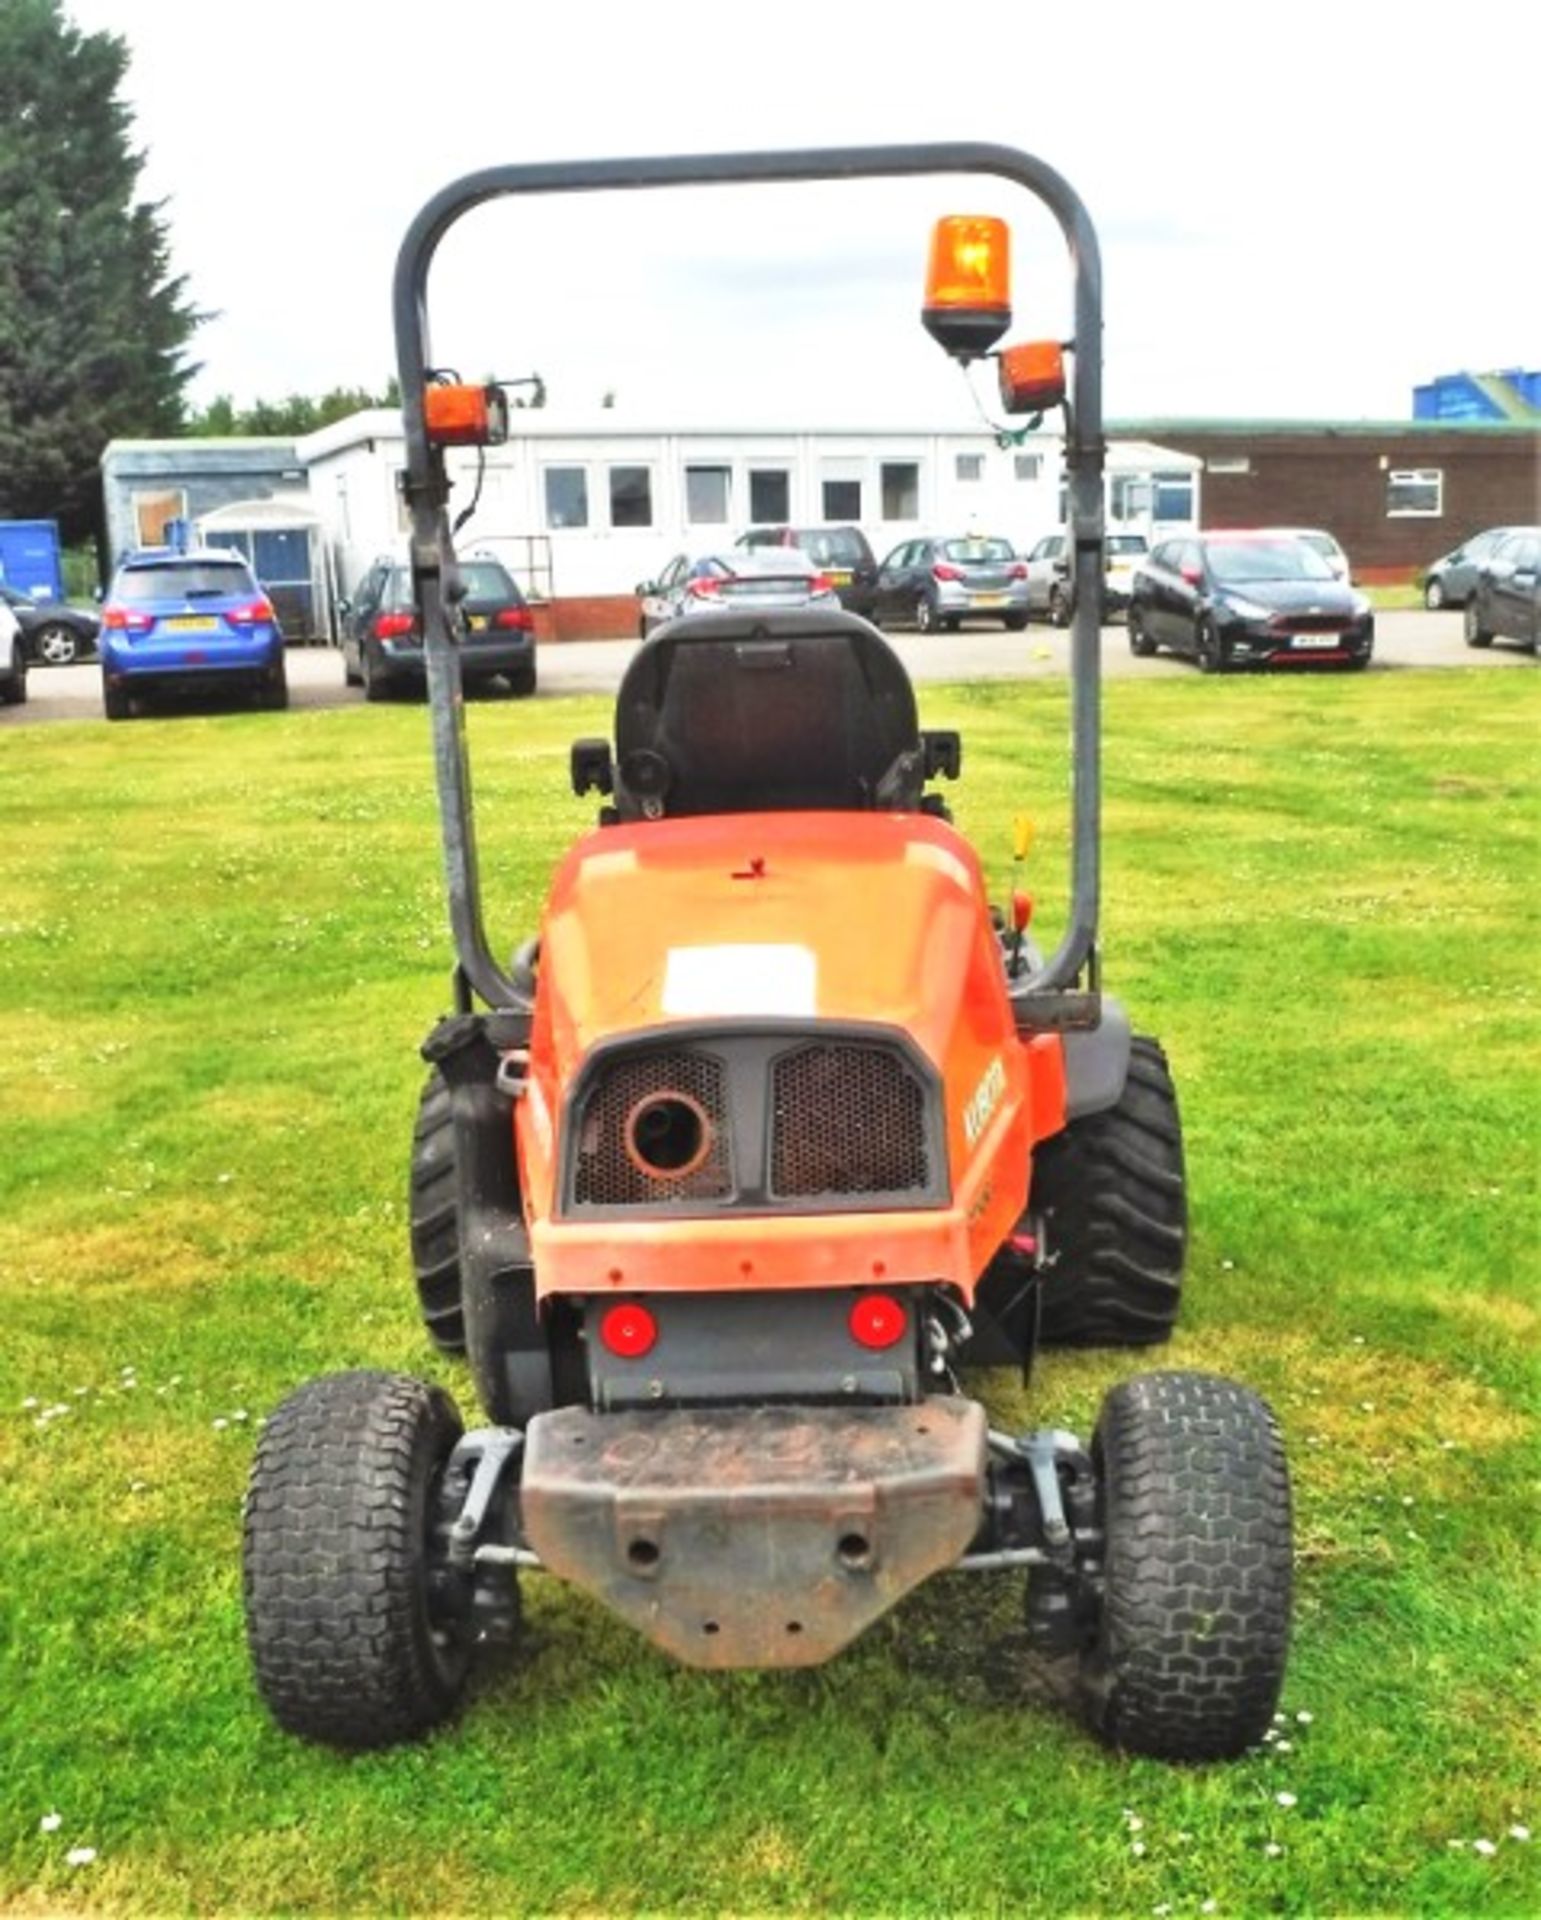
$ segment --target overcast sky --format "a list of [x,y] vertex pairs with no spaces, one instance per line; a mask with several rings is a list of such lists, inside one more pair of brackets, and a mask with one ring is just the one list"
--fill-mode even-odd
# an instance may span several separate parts
[[[1458,9],[1367,4],[995,4],[936,9],[777,0],[777,5],[432,0],[413,11],[368,0],[277,0],[211,9],[205,0],[64,0],[75,25],[126,37],[144,196],[164,200],[175,261],[197,306],[218,313],[197,335],[195,398],[251,399],[383,382],[394,366],[388,288],[397,245],[420,204],[458,175],[494,163],[677,152],[977,138],[1027,148],[1070,178],[1099,228],[1105,272],[1109,414],[1407,418],[1413,385],[1446,371],[1541,364],[1541,268],[1535,238],[1534,27],[1524,6],[1471,0]],[[1068,324],[1068,266],[1053,223],[1020,191],[978,179],[506,201],[467,217],[444,244],[430,291],[434,357],[472,377],[542,373],[554,406],[586,412],[610,388],[629,416],[835,424],[840,416],[913,425],[969,413],[960,378],[917,322],[929,220],[939,211],[1005,211],[1014,223],[1016,338],[1057,333]]]

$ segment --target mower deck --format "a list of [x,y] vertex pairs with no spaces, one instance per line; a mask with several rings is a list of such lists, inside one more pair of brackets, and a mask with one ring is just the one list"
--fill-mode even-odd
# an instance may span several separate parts
[[519,1492],[524,1536],[544,1567],[596,1597],[682,1663],[709,1668],[809,1666],[829,1659],[919,1582],[960,1560],[979,1528],[987,1461],[987,1428],[982,1407],[964,1398],[885,1407],[775,1407],[597,1414],[575,1407],[539,1416],[528,1427]]

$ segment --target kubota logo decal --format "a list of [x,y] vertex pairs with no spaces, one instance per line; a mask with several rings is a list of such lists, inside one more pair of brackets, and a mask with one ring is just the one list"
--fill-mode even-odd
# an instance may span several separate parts
[[1006,1088],[1006,1074],[1003,1061],[998,1055],[986,1070],[978,1086],[964,1109],[963,1122],[966,1139],[971,1147],[976,1144],[998,1106]]

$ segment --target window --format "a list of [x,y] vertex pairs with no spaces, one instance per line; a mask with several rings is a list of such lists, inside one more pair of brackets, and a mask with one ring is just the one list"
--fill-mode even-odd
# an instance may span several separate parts
[[685,468],[686,516],[691,524],[725,524],[729,520],[730,468],[725,465],[692,465]]
[[825,479],[822,484],[822,518],[828,521],[859,521],[862,517],[862,488],[860,480],[836,479]]
[[547,527],[557,530],[588,527],[589,522],[587,476],[585,468],[574,466],[549,466],[544,471],[545,515]]
[[1158,522],[1191,524],[1194,519],[1194,484],[1192,474],[1184,472],[1158,472],[1153,477],[1153,518]]
[[885,521],[913,521],[919,519],[919,464],[914,462],[885,463],[881,467],[882,516]]
[[650,469],[644,466],[617,465],[609,468],[610,523],[613,528],[649,527],[653,524]]
[[1019,482],[1036,482],[1041,477],[1042,467],[1042,456],[1038,454],[1018,454],[1014,458],[1014,477]]
[[790,488],[788,471],[783,469],[751,469],[749,473],[749,517],[752,524],[776,524],[784,522],[790,518]]
[[136,532],[135,544],[149,546],[167,544],[167,528],[173,521],[185,521],[187,516],[186,492],[177,488],[161,491],[134,491],[131,495],[131,504],[134,515]]
[[983,479],[984,467],[984,455],[977,453],[960,453],[955,456],[955,476],[958,482],[978,482]]
[[1387,473],[1387,517],[1439,517],[1442,513],[1442,469],[1394,470]]
[[1109,505],[1111,519],[1118,522],[1143,519],[1151,510],[1152,480],[1148,475],[1118,474],[1111,479]]

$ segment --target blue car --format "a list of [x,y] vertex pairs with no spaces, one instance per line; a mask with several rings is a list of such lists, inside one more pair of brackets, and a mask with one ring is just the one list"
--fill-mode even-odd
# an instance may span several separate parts
[[241,556],[226,549],[145,548],[128,553],[118,566],[104,602],[99,640],[104,708],[109,721],[129,718],[135,697],[170,688],[206,690],[221,688],[256,694],[260,706],[283,709],[288,703],[283,636],[271,604]]

